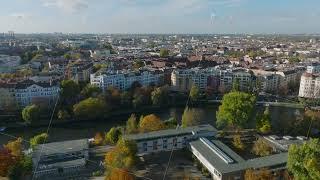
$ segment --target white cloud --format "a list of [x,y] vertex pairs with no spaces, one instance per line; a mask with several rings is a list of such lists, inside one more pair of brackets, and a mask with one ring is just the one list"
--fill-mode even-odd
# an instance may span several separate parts
[[42,0],[44,6],[47,7],[55,7],[60,9],[66,12],[70,13],[74,13],[84,9],[88,8],[89,4],[89,1],[87,0]]

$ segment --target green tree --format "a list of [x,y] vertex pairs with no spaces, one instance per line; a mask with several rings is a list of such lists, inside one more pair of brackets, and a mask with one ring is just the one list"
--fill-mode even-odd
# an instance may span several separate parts
[[32,171],[32,158],[28,156],[23,156],[17,163],[12,166],[11,167],[8,171],[8,178],[11,180],[20,180],[26,177],[26,175],[31,173]]
[[169,50],[167,49],[162,48],[161,50],[160,48],[160,57],[168,57],[169,55]]
[[190,96],[190,100],[196,102],[194,101],[198,101],[200,96],[200,91],[198,87],[194,85],[191,87],[191,89],[189,95]]
[[137,119],[135,115],[136,114],[132,114],[127,121],[126,126],[126,132],[130,134],[138,132],[138,126]]
[[168,128],[176,128],[178,124],[178,122],[176,118],[174,117],[169,118],[168,120],[164,121],[165,127]]
[[224,96],[222,101],[222,105],[219,106],[219,109],[217,113],[217,124],[219,127],[223,127],[227,125],[235,127],[242,127],[246,126],[249,120],[252,115],[253,111],[256,101],[256,97],[252,95],[242,92],[232,92],[225,95]]
[[61,92],[62,98],[64,98],[66,102],[70,101],[74,101],[72,100],[77,97],[80,92],[80,89],[79,84],[72,80],[63,80],[61,83]]
[[270,116],[269,107],[266,107],[265,111],[264,112],[258,120],[257,123],[256,127],[259,132],[264,133],[269,133],[271,131],[271,127]]
[[152,90],[151,97],[151,98],[153,105],[157,105],[160,106],[166,104],[168,101],[168,93],[166,89],[167,88],[162,87],[158,87],[160,88],[156,88],[153,92]]
[[87,98],[92,97],[96,97],[102,92],[100,88],[97,86],[89,84],[87,84],[83,89],[81,92],[81,95]]
[[69,111],[63,110],[59,110],[58,113],[58,119],[62,120],[66,120],[70,118],[71,117],[69,113],[67,112]]
[[36,105],[29,105],[31,106],[27,106],[23,109],[22,114],[22,118],[27,124],[31,124],[31,123],[36,121],[39,120],[40,112],[40,108]]
[[33,150],[37,145],[46,143],[47,138],[48,140],[48,135],[47,133],[44,133],[37,135],[30,139],[30,145]]
[[117,128],[114,127],[110,129],[108,133],[107,132],[105,136],[106,142],[107,142],[111,144],[116,144],[120,138],[120,137],[122,134],[121,130],[118,126]]
[[236,91],[234,92],[239,91],[240,91],[240,82],[238,78],[236,78],[233,82],[232,87],[232,91]]
[[267,156],[271,154],[272,154],[273,150],[271,146],[262,138],[260,138],[254,143],[252,151],[255,155],[260,156]]
[[300,180],[316,180],[320,179],[320,140],[318,139],[311,139],[310,141],[306,142],[302,145],[296,145],[294,144],[289,147],[288,155],[288,159],[287,166],[289,171],[293,174],[295,179]]
[[185,107],[184,112],[182,116],[182,127],[186,127],[199,125],[201,120],[202,114],[200,111],[194,108]]
[[108,110],[105,102],[99,99],[95,98],[90,98],[86,99],[73,106],[73,111],[75,116],[79,119],[87,119],[91,120],[103,117],[104,113]]
[[122,92],[120,96],[121,105],[125,107],[130,107],[132,103],[132,97],[130,93],[131,92],[126,91],[124,92]]

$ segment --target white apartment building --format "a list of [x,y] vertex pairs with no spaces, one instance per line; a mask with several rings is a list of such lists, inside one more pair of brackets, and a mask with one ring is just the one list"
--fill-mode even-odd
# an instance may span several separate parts
[[314,74],[306,73],[302,75],[300,83],[299,96],[299,97],[306,98],[316,98],[316,99],[320,98],[320,75],[318,74]]
[[98,74],[98,73],[90,75],[90,83],[99,87],[104,91],[109,87],[113,87],[118,89],[121,90],[126,90],[130,88],[134,82],[138,82],[139,83],[143,86],[148,86],[152,84],[158,85],[161,81],[164,75],[164,71],[154,71],[143,70],[139,71],[110,71],[103,73]]
[[41,83],[37,83],[33,81],[29,80],[25,80],[27,81],[20,82],[16,84],[15,91],[16,103],[17,101],[18,106],[22,108],[29,105],[34,103],[37,104],[42,104],[50,106],[54,104],[56,99],[58,98],[60,90],[60,88],[57,82]]
[[218,83],[219,79],[219,77],[218,79],[220,73],[217,69],[213,68],[204,69],[194,68],[192,69],[178,69],[173,71],[171,75],[172,89],[178,91],[189,91],[193,85],[197,86],[200,90],[204,91],[208,86],[208,78],[211,77],[213,81],[215,76]]
[[240,89],[243,90],[248,90],[251,86],[253,79],[254,81],[253,74],[249,70],[245,69],[226,69],[210,68],[204,69],[194,68],[192,69],[174,70],[171,75],[171,79],[173,88],[173,90],[180,91],[189,91],[193,85],[197,86],[202,92],[208,89],[213,89],[217,90],[222,86],[225,91],[231,90],[234,81],[237,80],[239,81]]

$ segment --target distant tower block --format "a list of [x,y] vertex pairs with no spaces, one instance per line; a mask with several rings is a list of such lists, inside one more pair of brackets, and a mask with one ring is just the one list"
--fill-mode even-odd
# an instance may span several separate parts
[[8,31],[8,36],[12,38],[15,38],[15,32],[13,31]]

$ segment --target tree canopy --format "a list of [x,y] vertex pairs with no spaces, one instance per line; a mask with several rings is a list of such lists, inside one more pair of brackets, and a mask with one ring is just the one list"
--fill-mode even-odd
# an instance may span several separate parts
[[163,122],[162,122],[160,118],[153,114],[151,114],[142,118],[139,123],[139,128],[140,132],[144,132],[157,131],[163,129],[165,127]]
[[168,101],[168,93],[167,89],[163,87],[158,87],[160,88],[156,88],[153,92],[152,90],[151,97],[151,98],[153,105],[157,105],[160,106],[166,104]]
[[271,154],[272,154],[273,150],[271,146],[262,138],[260,138],[254,143],[252,151],[255,155],[260,156],[267,156]]
[[161,49],[160,50],[160,57],[168,57],[169,55],[169,50],[164,48],[163,48]]
[[61,93],[62,97],[66,100],[71,100],[78,96],[79,92],[80,94],[80,89],[79,84],[72,80],[63,80],[61,83]]
[[122,134],[121,129],[118,127],[113,127],[113,129],[112,127],[106,135],[105,138],[107,143],[113,144],[117,144],[117,143],[120,138]]
[[112,174],[114,169],[128,169],[132,168],[132,167],[136,161],[137,145],[133,141],[129,141],[122,139],[120,139],[117,144],[115,148],[110,151],[106,153],[105,158],[104,164],[107,171],[106,174],[106,179],[110,179],[114,174]]
[[200,96],[200,91],[198,87],[194,85],[191,87],[191,89],[189,95],[190,96],[190,100],[193,101],[198,101]]
[[126,132],[130,134],[138,132],[138,126],[137,119],[135,115],[136,114],[132,114],[127,121],[126,126]]
[[35,121],[37,121],[39,118],[40,112],[40,108],[36,105],[29,105],[31,106],[27,106],[23,109],[22,114],[22,118],[26,123],[30,124]]
[[198,109],[186,107],[182,116],[182,127],[186,127],[199,125],[201,120],[202,114]]
[[102,91],[99,87],[94,85],[88,84],[83,88],[82,92],[81,90],[81,95],[85,97],[86,98],[93,97],[97,97]]
[[219,109],[217,113],[217,123],[218,127],[232,126],[235,127],[245,127],[250,119],[251,116],[256,102],[256,97],[252,95],[242,92],[231,92],[223,96],[222,105],[218,107],[220,108]]
[[313,139],[308,142],[307,142],[302,145],[296,145],[294,144],[289,147],[288,156],[288,160],[287,165],[289,172],[293,174],[295,179],[302,180],[316,180],[320,179],[320,140],[318,139]]
[[271,131],[271,127],[270,116],[269,108],[267,107],[264,112],[259,118],[258,116],[258,120],[256,126],[257,130],[262,133],[267,133]]
[[48,135],[47,133],[44,133],[37,135],[30,139],[30,145],[33,150],[37,145],[46,143],[47,138],[48,140]]
[[107,109],[107,107],[106,103],[102,100],[95,98],[90,98],[86,99],[73,106],[73,111],[75,115],[78,119],[87,119],[91,120],[93,119],[100,118],[103,116]]

